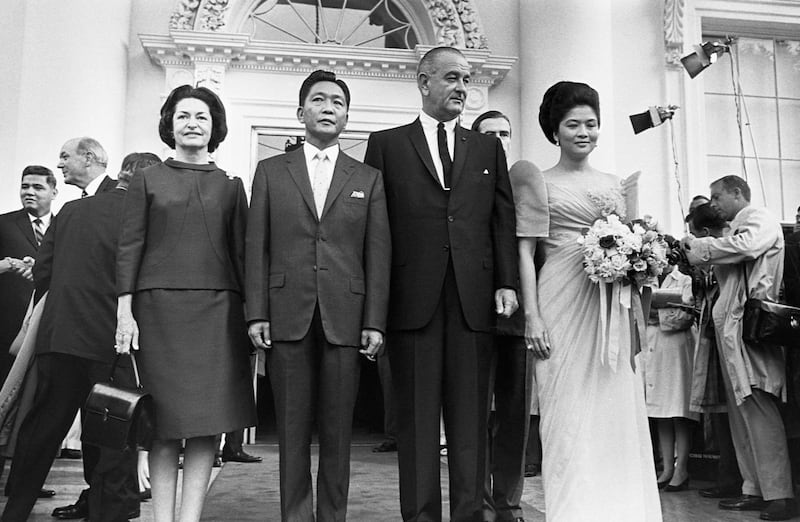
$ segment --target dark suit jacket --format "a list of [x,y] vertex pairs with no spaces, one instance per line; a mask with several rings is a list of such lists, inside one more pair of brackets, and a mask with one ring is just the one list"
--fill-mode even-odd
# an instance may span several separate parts
[[37,339],[37,353],[63,353],[101,362],[112,362],[115,355],[114,338],[116,323],[116,306],[115,261],[122,209],[126,192],[120,188],[109,191],[98,192],[95,196],[68,202],[53,220],[42,243],[34,270],[37,297],[49,289]]
[[[12,271],[0,274],[0,352],[7,352],[10,345],[18,333],[35,286]],[[26,210],[22,209],[0,215],[0,259],[7,256],[22,260],[25,256],[36,257],[37,247],[31,223]]]
[[389,329],[418,329],[428,323],[437,305],[448,263],[451,258],[465,320],[472,330],[489,331],[495,323],[494,290],[505,287],[517,288],[518,272],[514,209],[505,156],[498,139],[457,126],[450,193],[441,189],[419,119],[410,124],[370,135],[365,162],[383,172],[392,236],[392,267],[389,314]]
[[95,195],[114,190],[116,188],[118,181],[107,176],[104,176],[104,178],[99,185]]
[[383,181],[379,172],[340,152],[335,166],[322,217],[318,218],[302,148],[260,162],[255,173],[248,223],[246,256],[247,320],[269,320],[272,340],[283,341],[300,340],[307,332],[318,302],[326,337],[331,344],[356,346],[360,344],[360,331],[365,328],[385,331],[390,263],[390,238]]
[[[170,158],[163,163],[145,169],[135,175],[131,181],[126,200],[117,261],[117,286],[119,295],[147,289],[187,289],[230,290],[243,293],[244,237],[247,215],[247,201],[241,179],[228,176],[214,164],[195,165],[179,162]],[[190,237],[185,233],[186,225],[200,223],[205,233],[197,237]],[[190,200],[199,196],[200,206],[189,206]]]

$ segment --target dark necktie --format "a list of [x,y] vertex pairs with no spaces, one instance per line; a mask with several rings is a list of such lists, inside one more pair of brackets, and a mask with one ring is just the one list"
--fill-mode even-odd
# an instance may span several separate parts
[[40,245],[42,241],[44,233],[43,224],[42,220],[40,218],[36,218],[33,222],[33,228],[36,244]]
[[452,162],[447,144],[447,138],[444,123],[440,122],[437,127],[437,136],[439,155],[442,163],[444,188],[450,188],[451,182],[451,178]]
[[81,198],[87,197],[88,195],[88,194],[85,189],[83,189],[81,194]]

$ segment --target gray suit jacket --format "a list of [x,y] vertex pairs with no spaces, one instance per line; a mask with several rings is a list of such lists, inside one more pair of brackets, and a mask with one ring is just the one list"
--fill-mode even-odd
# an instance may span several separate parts
[[274,341],[293,341],[301,339],[308,331],[317,302],[327,340],[332,344],[355,346],[360,345],[360,331],[366,328],[385,331],[389,289],[391,243],[382,176],[378,170],[367,166],[340,152],[336,163],[322,216],[318,217],[302,148],[292,152],[260,161],[254,177],[246,240],[246,286],[247,318],[249,322],[260,320],[270,321],[270,334]]

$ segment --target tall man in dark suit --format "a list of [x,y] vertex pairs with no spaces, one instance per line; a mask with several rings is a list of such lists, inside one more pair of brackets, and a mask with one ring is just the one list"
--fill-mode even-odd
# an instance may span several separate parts
[[34,289],[33,282],[24,277],[24,273],[35,256],[44,234],[49,226],[52,217],[51,205],[58,192],[55,177],[50,169],[36,164],[23,168],[20,190],[20,197],[23,208],[19,210],[0,215],[0,311],[0,384],[4,381],[13,363],[13,357],[8,354],[9,347],[19,331]]
[[[59,167],[64,170],[66,182],[76,185],[91,196],[67,203],[52,223],[43,241],[33,270],[37,298],[49,290],[36,341],[37,388],[34,403],[22,424],[9,478],[10,495],[2,516],[4,522],[26,520],[66,433],[94,383],[108,379],[115,355],[114,346],[116,315],[115,258],[124,190],[115,190],[95,193],[95,189],[115,183],[104,174],[106,157],[101,145],[89,137],[67,141],[62,149]],[[118,522],[138,514],[138,488],[135,451],[117,452],[83,445],[85,479],[90,486],[87,506],[76,505],[57,509],[53,516],[64,519],[89,517],[91,521]],[[133,376],[129,363],[117,368],[114,381],[121,385],[133,385]]]
[[510,316],[518,307],[515,289],[518,278],[514,209],[505,156],[499,139],[462,128],[457,122],[465,103],[470,75],[468,60],[455,48],[441,47],[430,50],[419,62],[417,82],[422,96],[422,110],[414,123],[370,135],[365,162],[383,171],[392,236],[392,268],[389,313],[388,345],[397,411],[401,509],[404,520],[435,521],[442,520],[439,466],[439,413],[443,409],[448,448],[451,517],[453,521],[481,520],[485,457],[488,381],[495,314]]
[[359,351],[373,362],[382,345],[387,313],[390,263],[390,237],[384,189],[380,172],[351,158],[339,149],[338,138],[347,123],[350,95],[346,84],[329,71],[315,71],[304,81],[300,89],[298,119],[305,127],[306,142],[300,149],[259,162],[254,178],[246,245],[246,299],[250,336],[255,346],[265,350],[275,401],[280,447],[281,518],[286,521],[314,521],[310,464],[310,445],[314,418],[319,428],[320,459],[317,486],[316,521],[342,521],[346,518],[352,421],[359,380]]

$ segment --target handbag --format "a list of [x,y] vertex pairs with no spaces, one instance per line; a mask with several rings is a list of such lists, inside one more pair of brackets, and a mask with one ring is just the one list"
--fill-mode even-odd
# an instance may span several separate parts
[[743,319],[743,339],[746,343],[761,347],[765,346],[790,347],[796,345],[800,342],[800,308],[783,304],[760,299],[748,298],[745,304]]
[[[748,297],[745,303],[743,318],[743,326],[742,337],[744,342],[755,347],[790,347],[798,345],[798,339],[800,335],[800,308],[767,300]],[[745,292],[749,289],[747,274],[745,268]]]
[[134,354],[130,351],[130,356],[136,384],[136,389],[116,385],[113,379],[117,365],[122,354],[118,354],[113,364],[108,382],[97,382],[91,390],[84,406],[84,420],[81,438],[82,442],[104,448],[121,451],[127,448],[149,448],[153,432],[153,402],[150,394],[145,393],[141,384]]

